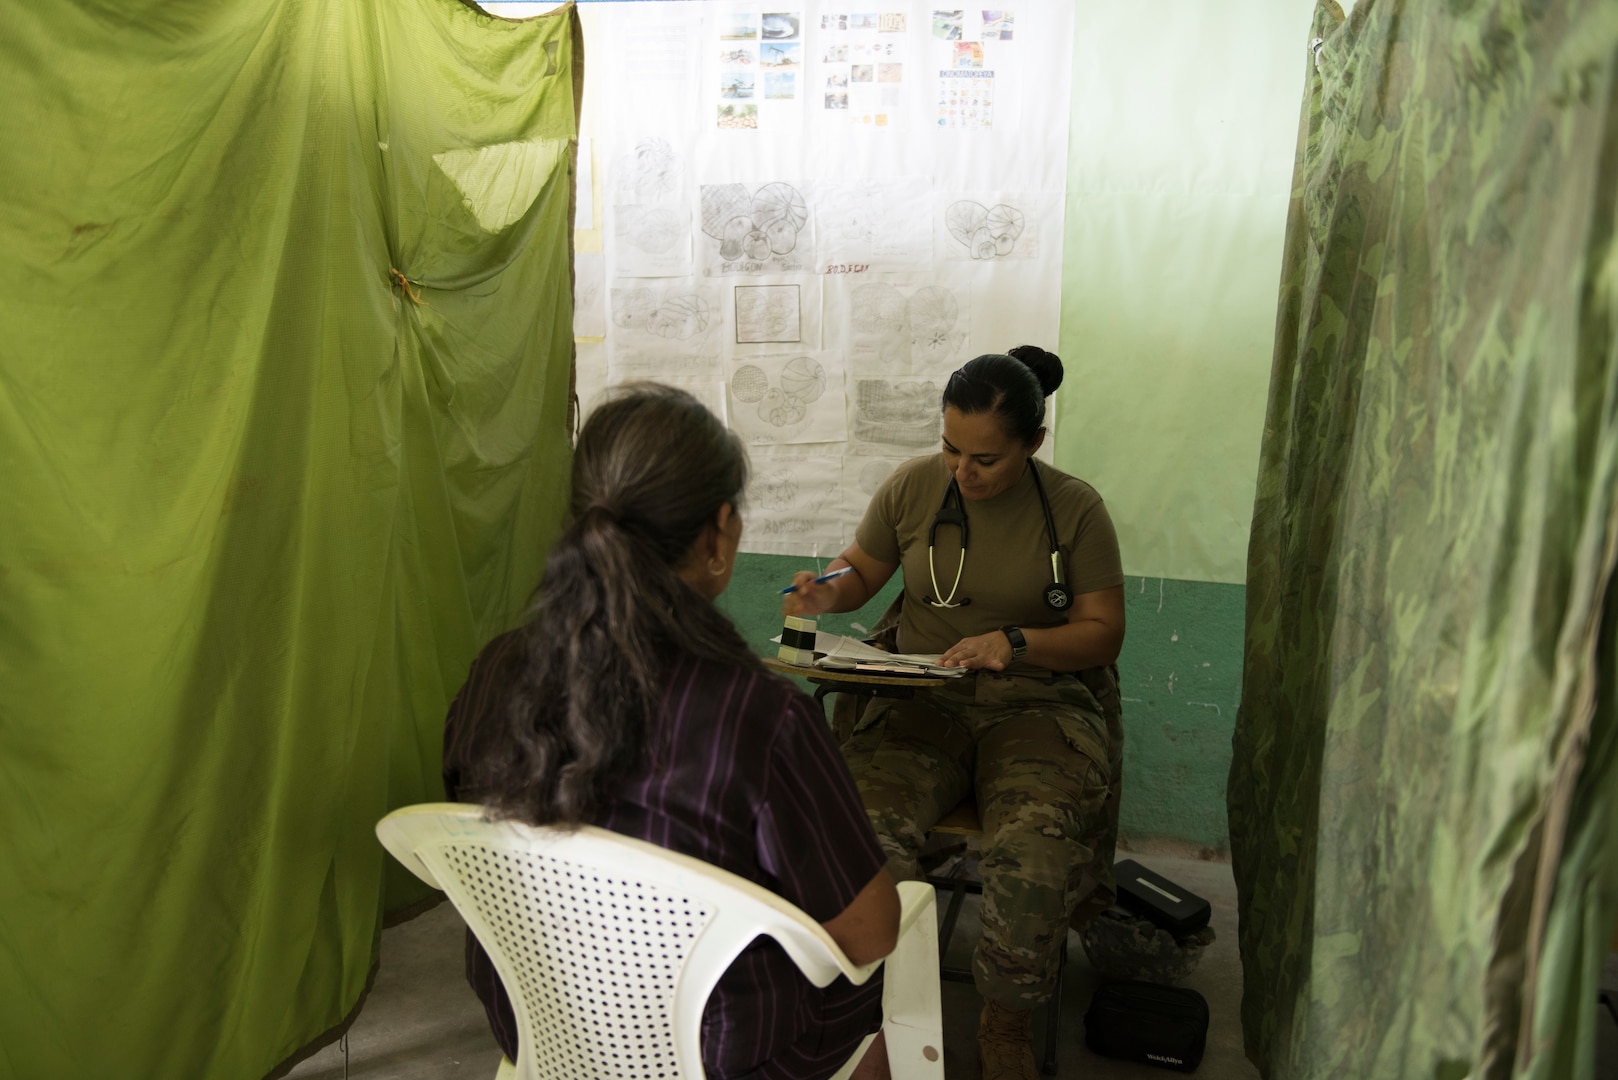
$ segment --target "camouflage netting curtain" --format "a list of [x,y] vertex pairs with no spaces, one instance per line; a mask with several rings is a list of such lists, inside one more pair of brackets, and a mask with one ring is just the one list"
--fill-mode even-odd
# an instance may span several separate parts
[[1298,160],[1285,252],[1273,374],[1249,557],[1246,662],[1229,795],[1246,988],[1242,1014],[1249,1053],[1272,1078],[1591,1077],[1597,977],[1618,914],[1617,603],[1612,578],[1618,532],[1618,262],[1613,220],[1618,188],[1618,5],[1593,0],[1423,3],[1362,0],[1347,22],[1330,2],[1317,12]]
[[495,19],[454,0],[122,0],[9,5],[0,35],[0,823],[0,1078],[257,1078],[343,1019],[362,997],[384,913],[422,897],[376,843],[372,826],[392,806],[439,797],[441,718],[477,647],[518,613],[564,510],[571,364],[570,231],[579,47],[574,11],[523,23]]

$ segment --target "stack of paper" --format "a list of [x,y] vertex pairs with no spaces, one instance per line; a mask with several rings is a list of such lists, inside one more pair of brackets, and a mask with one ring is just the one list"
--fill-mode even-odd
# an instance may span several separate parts
[[967,669],[958,667],[943,667],[938,664],[941,654],[898,654],[885,652],[856,639],[832,633],[818,632],[816,636],[815,652],[825,654],[815,661],[815,666],[835,670],[908,675],[922,674],[953,678],[967,675]]

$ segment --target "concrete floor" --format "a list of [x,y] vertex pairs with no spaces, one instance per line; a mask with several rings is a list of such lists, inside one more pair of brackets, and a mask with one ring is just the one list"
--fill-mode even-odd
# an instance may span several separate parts
[[[343,1045],[334,1043],[300,1064],[287,1075],[300,1080],[434,1080],[459,1077],[492,1080],[501,1058],[489,1033],[483,1011],[462,977],[464,925],[450,904],[442,904],[414,920],[383,932],[381,963],[374,988],[348,1035],[346,1072]],[[1133,858],[1211,901],[1216,938],[1185,985],[1197,990],[1209,1001],[1211,1021],[1205,1058],[1196,1075],[1206,1080],[1257,1080],[1258,1073],[1243,1055],[1239,1023],[1242,977],[1236,946],[1235,895],[1229,864],[1138,853]],[[1061,1015],[1057,1076],[1090,1080],[1158,1080],[1172,1074],[1155,1068],[1098,1058],[1083,1046],[1083,1013],[1100,978],[1090,967],[1076,934],[1070,936]],[[980,1080],[974,1032],[980,1000],[969,983],[943,983],[945,1061],[948,1080]],[[1618,1021],[1603,1010],[1600,1015],[1595,1077],[1618,1077]],[[976,930],[976,898],[969,898],[945,961],[964,967]],[[1606,964],[1603,982],[1618,1009],[1618,952]],[[1035,1027],[1036,1048],[1042,1048],[1043,1021]]]
[[[436,1080],[453,1077],[493,1078],[501,1058],[489,1033],[483,1011],[462,977],[463,923],[450,905],[442,904],[422,916],[383,932],[381,964],[373,990],[348,1035],[347,1077],[356,1080]],[[1200,991],[1210,1004],[1211,1020],[1206,1055],[1196,1075],[1207,1080],[1256,1080],[1258,1073],[1242,1054],[1238,1013],[1242,981],[1235,940],[1235,892],[1228,864],[1154,855],[1134,855],[1137,860],[1212,901],[1216,938],[1185,985]],[[1159,1069],[1098,1058],[1083,1046],[1083,1012],[1100,980],[1087,961],[1076,933],[1071,936],[1061,1012],[1057,1075],[1092,1080],[1159,1079],[1170,1074]],[[946,1072],[949,1080],[979,1080],[974,1030],[981,1002],[970,983],[943,983]],[[345,1076],[344,1047],[333,1043],[287,1074],[297,1080],[341,1080]],[[977,929],[975,897],[969,898],[945,960],[964,967]],[[1043,1047],[1043,1021],[1035,1026],[1036,1047]]]

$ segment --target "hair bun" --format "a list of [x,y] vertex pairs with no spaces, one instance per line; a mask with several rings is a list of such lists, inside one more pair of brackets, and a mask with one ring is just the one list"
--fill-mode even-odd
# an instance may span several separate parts
[[1009,350],[1009,355],[1015,358],[1032,370],[1039,382],[1044,395],[1048,397],[1056,392],[1063,380],[1064,372],[1062,362],[1058,356],[1037,346],[1031,345],[1019,345]]

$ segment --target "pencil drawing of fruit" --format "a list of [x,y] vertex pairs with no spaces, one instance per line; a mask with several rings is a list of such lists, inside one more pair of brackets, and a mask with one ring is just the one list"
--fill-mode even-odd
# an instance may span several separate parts
[[749,259],[758,260],[766,259],[771,253],[771,244],[768,236],[763,230],[755,228],[748,232],[743,244],[744,251]]
[[670,143],[660,138],[647,138],[637,143],[629,167],[623,170],[619,186],[626,187],[639,198],[651,201],[675,193],[683,166]]
[[758,477],[754,484],[749,485],[748,500],[752,505],[778,511],[791,508],[797,500],[799,489],[796,479],[789,470],[775,470]]
[[789,254],[795,247],[799,230],[784,218],[767,225],[764,230],[769,252],[779,255]]
[[990,209],[972,200],[962,200],[951,204],[946,210],[946,225],[951,235],[967,248],[973,259],[990,259],[1011,254],[1025,227],[1025,215],[1018,209],[1006,204],[997,204]]
[[722,241],[720,251],[722,257],[726,259],[739,259],[744,253],[753,228],[750,217],[739,216],[732,219],[723,226],[720,236]]
[[941,388],[930,380],[914,381],[894,381],[883,379],[861,379],[855,383],[855,438],[860,441],[916,448],[936,444],[942,426],[938,406]]
[[1024,230],[1025,220],[1023,213],[1016,208],[1003,204],[997,204],[988,211],[984,225],[997,242],[1008,241],[1008,252],[1010,243],[1014,243]]
[[820,364],[808,357],[795,357],[784,366],[781,376],[781,387],[785,394],[800,403],[812,403],[820,398],[826,388],[826,373]]
[[781,389],[772,387],[767,392],[760,404],[758,414],[761,419],[777,427],[785,427],[801,422],[807,415],[805,406],[798,400],[784,393]]
[[909,300],[909,311],[912,324],[918,334],[952,330],[959,316],[959,305],[953,291],[937,286],[925,286],[916,290]]
[[752,215],[755,223],[763,228],[780,221],[788,222],[794,230],[801,229],[807,221],[807,206],[801,194],[789,184],[778,182],[762,185],[755,194],[752,201]]
[[997,243],[990,231],[985,227],[978,230],[974,235],[970,246],[971,254],[974,259],[993,259],[997,253]]
[[702,231],[715,239],[726,239],[733,222],[739,218],[751,222],[753,201],[744,184],[725,184],[721,185],[704,185],[701,190]]
[[731,386],[732,394],[738,401],[749,404],[756,403],[763,399],[768,389],[768,378],[764,371],[755,365],[750,364],[739,367],[732,377]]
[[953,237],[962,244],[970,248],[973,242],[973,237],[987,224],[988,210],[979,203],[969,200],[962,200],[951,204],[946,210],[945,219],[948,230]]
[[802,195],[791,185],[780,181],[763,184],[751,195],[744,184],[706,185],[702,188],[702,226],[704,233],[721,241],[720,254],[725,260],[748,259],[762,261],[773,255],[784,255],[795,249],[799,233],[808,222],[807,206]]
[[894,466],[892,462],[880,460],[874,460],[864,465],[859,474],[857,484],[862,491],[869,495],[875,495],[883,480],[893,471]]
[[664,338],[687,340],[697,336],[708,328],[710,321],[708,303],[699,296],[688,294],[667,297],[647,317],[647,328],[651,333]]
[[908,304],[897,288],[887,283],[865,283],[855,288],[852,298],[852,312],[853,320],[858,328],[867,332],[879,333],[903,330],[908,314]]
[[665,207],[634,208],[624,207],[620,212],[626,215],[629,231],[629,241],[634,247],[651,254],[662,254],[672,250],[684,236],[686,227],[677,212]]
[[655,307],[654,299],[650,290],[641,288],[630,290],[611,289],[611,298],[614,324],[620,328],[633,329],[642,327]]

